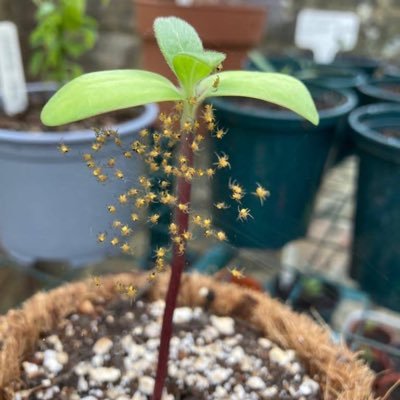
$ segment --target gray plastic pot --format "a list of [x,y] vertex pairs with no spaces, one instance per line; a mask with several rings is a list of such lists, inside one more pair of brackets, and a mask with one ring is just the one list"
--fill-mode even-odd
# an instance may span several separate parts
[[[19,132],[0,129],[0,244],[9,256],[25,266],[39,260],[60,261],[75,267],[100,260],[116,251],[109,243],[98,244],[96,239],[99,232],[107,231],[112,234],[110,228],[113,219],[128,221],[130,213],[129,207],[120,207],[117,213],[112,215],[107,212],[107,205],[117,203],[117,194],[124,192],[136,182],[136,178],[142,169],[142,163],[138,157],[127,160],[113,143],[106,144],[100,152],[96,153],[96,162],[100,163],[114,156],[118,168],[124,171],[125,181],[118,180],[110,174],[110,179],[104,184],[98,183],[82,159],[82,154],[91,150],[90,146],[95,136],[93,131],[87,130],[68,132]],[[122,141],[125,145],[136,139],[139,130],[149,126],[154,122],[158,113],[158,106],[152,104],[144,106],[141,116],[113,127],[118,130]],[[41,92],[48,93],[52,86],[36,84],[29,87],[29,93]],[[72,149],[68,154],[60,154],[58,147],[62,141]]]

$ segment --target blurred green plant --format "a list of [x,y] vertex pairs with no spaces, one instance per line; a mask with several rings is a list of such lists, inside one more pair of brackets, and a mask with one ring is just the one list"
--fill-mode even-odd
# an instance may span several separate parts
[[30,61],[29,69],[32,75],[41,79],[48,80],[55,80],[58,82],[65,82],[81,74],[83,70],[77,60],[83,54],[94,47],[97,37],[97,23],[95,19],[86,14],[86,0],[33,0],[37,8],[35,16],[37,25],[30,35],[30,43],[34,51]]

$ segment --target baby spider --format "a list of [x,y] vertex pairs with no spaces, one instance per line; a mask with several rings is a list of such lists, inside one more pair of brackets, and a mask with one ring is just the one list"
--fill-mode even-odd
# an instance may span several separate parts
[[257,187],[254,193],[253,191],[252,194],[259,198],[262,206],[264,201],[270,194],[270,192],[264,188],[264,187],[257,183]]
[[155,254],[156,258],[162,258],[166,256],[167,250],[165,247],[160,247],[155,250]]
[[113,168],[115,166],[116,162],[117,161],[113,158],[111,158],[107,160],[107,166],[111,168]]
[[118,169],[117,169],[114,174],[118,179],[123,179],[124,177],[124,175],[122,171]]
[[212,86],[215,92],[217,90],[220,82],[220,78],[221,77],[217,76],[212,85]]
[[139,220],[139,215],[136,213],[131,213],[131,221],[135,222]]
[[228,162],[229,158],[225,153],[223,153],[220,155],[216,154],[218,161],[213,164],[216,165],[218,169],[229,168],[231,168],[229,161]]
[[142,129],[139,133],[139,135],[143,138],[147,136],[148,136],[149,132],[148,129]]
[[241,221],[246,221],[249,217],[252,218],[253,218],[251,214],[250,213],[250,209],[246,208],[242,208],[238,207],[238,215],[237,219]]
[[227,238],[226,234],[222,231],[218,231],[217,233],[216,231],[216,238],[220,241],[226,241],[227,239]]
[[126,243],[123,243],[120,247],[123,253],[127,254],[130,253],[131,249],[128,243],[124,242]]
[[120,196],[119,194],[118,200],[120,204],[127,204],[128,202],[128,198],[127,194],[121,194]]
[[112,227],[114,228],[118,228],[122,226],[122,222],[118,220],[114,220],[112,223]]
[[97,236],[97,240],[100,244],[101,243],[105,242],[107,234],[106,236],[106,233],[102,232],[103,233],[99,233]]
[[150,215],[148,219],[149,222],[153,224],[157,224],[159,220],[160,216],[160,215],[156,213],[151,215]]
[[178,227],[175,223],[171,223],[169,226],[169,233],[173,235],[177,235],[178,233]]
[[114,237],[110,242],[113,246],[117,246],[119,243],[119,239],[116,237]]
[[102,283],[100,277],[98,276],[91,276],[91,278],[93,285],[97,288],[98,288],[102,287]]
[[222,139],[225,135],[227,132],[222,129],[217,129],[216,134],[215,132],[215,137],[218,139]]
[[125,289],[125,293],[126,295],[130,300],[132,305],[132,302],[135,298],[137,294],[137,288],[136,288],[131,284],[132,285],[128,285]]
[[93,159],[93,158],[92,154],[88,153],[84,153],[83,156],[83,160],[87,162],[88,161],[92,161]]
[[108,180],[108,176],[104,174],[100,174],[97,178],[99,182],[103,183],[107,181]]
[[70,151],[70,147],[62,143],[58,148],[59,150],[62,154],[66,154]]
[[124,284],[120,281],[117,281],[115,284],[115,289],[119,294],[123,294],[125,292],[125,288]]
[[228,270],[231,274],[233,278],[240,279],[244,278],[244,274],[243,273],[244,269],[240,270],[238,268],[234,267],[232,269],[228,268]]
[[212,177],[215,175],[215,169],[211,168],[207,168],[209,169],[206,169],[206,173],[207,177],[211,178]]
[[221,210],[223,209],[227,209],[231,207],[229,206],[224,202],[217,202],[219,203],[215,203],[214,205],[217,209]]
[[116,212],[116,207],[113,205],[108,205],[107,207],[108,211],[112,214]]
[[147,278],[147,279],[150,283],[152,281],[156,278],[157,274],[156,271],[151,271]]
[[189,203],[183,204],[184,203],[179,203],[178,205],[178,209],[182,212],[188,214],[189,214]]
[[132,230],[128,225],[123,225],[121,228],[121,232],[122,236],[127,236],[131,234]]

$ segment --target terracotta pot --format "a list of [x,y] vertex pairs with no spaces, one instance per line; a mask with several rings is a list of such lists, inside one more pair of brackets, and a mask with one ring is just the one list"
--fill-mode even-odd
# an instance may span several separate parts
[[175,16],[183,19],[192,25],[198,32],[206,49],[221,51],[227,54],[227,58],[224,64],[224,69],[240,69],[246,57],[248,51],[257,45],[262,39],[265,26],[267,11],[264,6],[243,4],[244,5],[198,5],[186,7],[176,5],[173,0],[134,0],[135,10],[136,28],[143,41],[142,56],[142,66],[146,69],[160,73],[174,79],[173,75],[160,52],[156,43],[153,31],[153,21],[160,16]]
[[[293,349],[309,371],[310,376],[318,375],[325,399],[350,400],[370,400],[374,398],[371,392],[373,375],[366,365],[357,359],[357,356],[342,345],[332,344],[330,332],[315,323],[307,316],[294,313],[286,306],[264,294],[230,284],[218,282],[214,279],[196,274],[190,274],[183,277],[178,300],[179,305],[192,307],[205,306],[213,313],[220,315],[228,315],[246,321],[257,329],[264,335],[285,349]],[[88,307],[88,302],[111,300],[118,295],[115,283],[130,284],[140,287],[146,283],[147,274],[122,274],[102,278],[102,286],[95,290],[91,281],[69,284],[46,293],[40,293],[34,296],[24,304],[21,310],[12,310],[5,316],[0,318],[0,399],[12,399],[14,394],[10,383],[19,377],[21,359],[32,349],[42,333],[50,330],[66,315]],[[158,278],[154,285],[150,287],[146,297],[152,300],[160,299],[165,297],[169,275],[165,274]],[[212,301],[201,293],[205,286],[214,295]]]

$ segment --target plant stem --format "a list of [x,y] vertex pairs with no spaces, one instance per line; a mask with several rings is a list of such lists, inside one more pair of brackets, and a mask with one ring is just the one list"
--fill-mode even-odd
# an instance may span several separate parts
[[[171,266],[171,274],[166,298],[160,339],[160,343],[157,368],[155,384],[152,400],[161,400],[164,385],[168,370],[169,348],[173,327],[173,316],[176,305],[182,274],[186,263],[186,257],[185,252],[181,252],[178,245],[174,242]],[[182,129],[182,137],[180,142],[179,155],[186,157],[188,167],[192,167],[193,163],[193,151],[190,145],[194,142],[192,133],[184,134]],[[183,177],[179,177],[177,181],[177,204],[189,204],[191,199],[191,183]],[[181,211],[178,207],[175,207],[175,214],[174,219],[177,226],[179,236],[189,229],[189,214]],[[186,121],[193,120],[195,113],[195,107],[186,102],[185,103],[181,119],[181,128]]]

